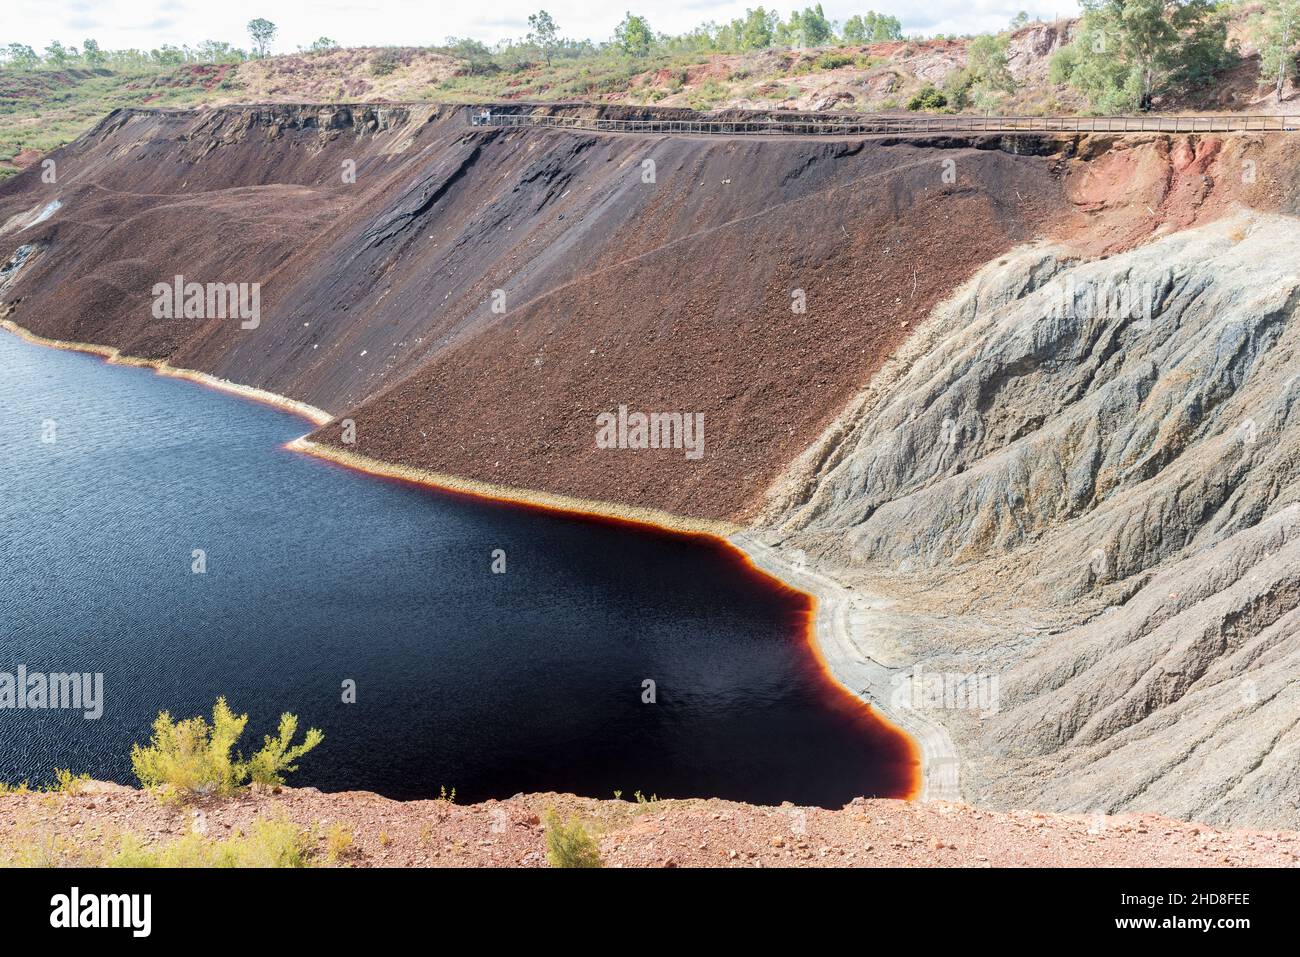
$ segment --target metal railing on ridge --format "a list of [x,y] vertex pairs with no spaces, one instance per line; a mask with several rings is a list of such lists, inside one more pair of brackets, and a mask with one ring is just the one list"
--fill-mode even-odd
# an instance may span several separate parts
[[1032,116],[864,116],[812,118],[805,115],[784,119],[729,120],[725,119],[621,119],[528,113],[499,113],[470,111],[470,121],[473,126],[549,128],[597,132],[723,135],[830,135],[853,136],[946,133],[1076,132],[1101,133],[1150,132],[1189,133],[1235,132],[1291,132],[1300,129],[1300,116],[1249,114],[1225,114],[1214,116],[1072,116],[1054,117]]

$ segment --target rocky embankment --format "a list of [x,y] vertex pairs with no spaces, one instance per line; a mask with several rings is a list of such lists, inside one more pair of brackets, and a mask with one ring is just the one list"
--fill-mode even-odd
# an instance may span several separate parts
[[[1050,147],[1038,139],[944,138],[938,143],[777,138],[649,137],[471,128],[462,110],[427,106],[253,107],[205,111],[121,111],[56,156],[58,182],[46,184],[33,167],[0,190],[0,264],[24,246],[36,252],[0,292],[9,319],[48,338],[104,344],[301,400],[356,424],[351,452],[481,482],[653,508],[696,519],[740,522],[759,505],[763,490],[825,427],[917,322],[987,260],[1046,229],[1070,210]],[[677,449],[619,455],[595,447],[596,416],[624,405],[633,411],[703,414],[706,451],[696,460]],[[222,318],[161,321],[151,316],[152,289],[180,274],[188,281],[259,283],[261,318],[256,329]],[[24,228],[26,217],[56,199],[62,204],[53,218]],[[968,227],[961,243],[945,235],[953,221]],[[314,438],[342,445],[340,426]]]
[[210,841],[221,841],[263,819],[288,819],[303,830],[314,862],[342,866],[548,866],[545,823],[551,811],[562,821],[578,821],[597,844],[605,867],[745,867],[1294,866],[1300,859],[1300,835],[1293,832],[1226,830],[1147,814],[1112,817],[988,811],[961,804],[858,799],[839,811],[788,806],[761,808],[719,800],[658,801],[641,804],[542,793],[466,806],[442,800],[397,802],[364,792],[323,794],[313,789],[291,789],[187,808],[161,803],[152,795],[116,785],[94,784],[82,795],[0,795],[0,861],[52,864],[87,863],[131,834],[146,848],[159,848],[197,831]]

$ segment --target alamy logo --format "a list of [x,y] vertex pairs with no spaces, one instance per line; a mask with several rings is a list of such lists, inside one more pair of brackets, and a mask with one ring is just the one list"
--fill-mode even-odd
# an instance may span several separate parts
[[25,665],[19,665],[16,673],[0,672],[0,709],[29,710],[81,710],[86,720],[97,720],[103,715],[103,673],[51,673],[29,672]]
[[919,663],[910,674],[897,674],[892,677],[891,705],[896,709],[927,710],[964,710],[977,711],[982,719],[998,714],[999,679],[997,674],[976,672],[966,673],[925,672]]
[[1072,276],[1059,285],[1059,295],[1054,295],[1051,300],[1049,314],[1053,318],[1067,317],[1088,320],[1097,319],[1149,321],[1153,315],[1158,290],[1155,283],[1148,281],[1123,280],[1079,281]]
[[601,449],[684,449],[686,460],[699,460],[704,455],[704,413],[660,412],[629,412],[627,405],[620,405],[617,415],[611,412],[604,412],[596,416],[597,425],[596,446]]
[[59,929],[94,928],[130,928],[136,938],[147,938],[151,932],[151,894],[82,894],[77,886],[73,886],[68,894],[55,894],[50,901],[52,909],[50,919],[51,927]]
[[159,320],[180,319],[240,319],[241,329],[250,330],[260,327],[260,283],[211,283],[186,282],[183,276],[177,274],[172,283],[160,282],[152,287],[152,317]]

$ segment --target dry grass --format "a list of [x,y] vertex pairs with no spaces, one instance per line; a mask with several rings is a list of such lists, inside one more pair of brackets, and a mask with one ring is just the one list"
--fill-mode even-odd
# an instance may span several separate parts
[[[235,89],[217,102],[352,101],[405,101],[429,99],[433,87],[454,75],[457,69],[456,60],[441,54],[417,48],[346,48],[314,53],[281,56],[240,64],[235,75]],[[380,53],[392,55],[396,68],[388,75],[376,76],[370,65]]]

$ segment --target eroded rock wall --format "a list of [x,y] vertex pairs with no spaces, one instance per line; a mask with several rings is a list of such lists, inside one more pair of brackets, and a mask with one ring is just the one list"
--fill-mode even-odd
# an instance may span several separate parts
[[1033,245],[986,269],[928,322],[776,489],[767,518],[782,540],[864,590],[896,597],[906,654],[938,677],[978,672],[999,679],[996,713],[981,717],[958,702],[928,708],[953,733],[962,762],[963,796],[985,803],[1069,810],[1155,809],[1189,818],[1294,827],[1300,820],[1300,634],[1296,633],[1300,546],[1300,265],[1294,218],[1242,212],[1109,258],[1083,261],[1059,245]]

